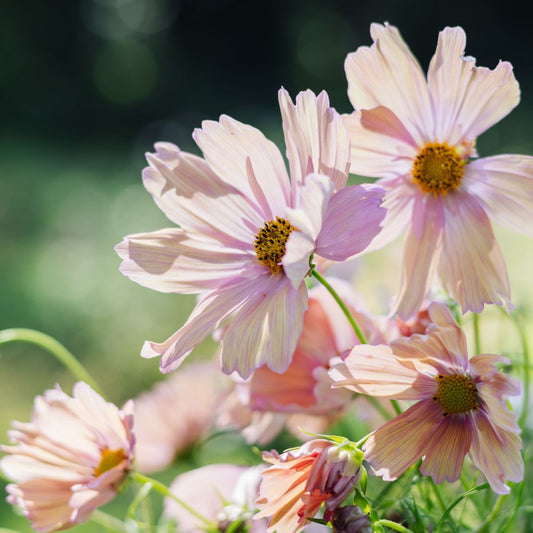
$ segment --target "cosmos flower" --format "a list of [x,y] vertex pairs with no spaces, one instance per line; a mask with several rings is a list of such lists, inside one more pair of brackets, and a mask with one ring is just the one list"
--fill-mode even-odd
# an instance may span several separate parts
[[254,518],[270,517],[268,532],[296,533],[309,523],[308,519],[314,517],[324,502],[325,506],[324,519],[329,521],[333,513],[343,502],[360,479],[363,454],[347,441],[339,443],[324,439],[314,439],[304,444],[299,448],[287,451],[280,455],[275,451],[263,453],[263,459],[272,465],[262,472],[262,479],[256,503],[261,511]]
[[134,442],[132,431],[133,421],[133,406],[130,401],[121,411],[113,404],[108,403],[85,383],[79,381],[73,388],[73,397],[68,396],[58,386],[35,399],[31,423],[13,422],[9,436],[14,446],[1,446],[2,451],[7,454],[0,461],[0,467],[7,477],[16,482],[7,486],[9,504],[20,507],[31,522],[34,529],[41,532],[55,531],[72,527],[76,524],[87,521],[94,510],[112,500],[131,466]]
[[417,334],[391,342],[390,346],[359,345],[354,347],[343,362],[329,372],[337,386],[342,386],[359,393],[385,398],[417,401],[411,407],[373,432],[364,445],[365,457],[379,475],[386,480],[394,480],[419,459],[424,457],[420,470],[425,475],[430,475],[436,483],[457,480],[460,476],[465,455],[469,453],[474,465],[482,471],[494,492],[501,494],[510,493],[506,480],[517,482],[523,479],[523,461],[520,453],[521,447],[520,430],[506,404],[506,396],[519,394],[519,384],[496,369],[496,362],[510,362],[502,356],[481,354],[468,359],[465,336],[444,304],[432,303],[429,307],[430,324],[425,335]]
[[464,56],[466,37],[462,28],[445,28],[439,35],[437,49],[430,64],[427,77],[394,26],[372,24],[371,33],[374,43],[371,47],[362,47],[347,56],[345,67],[348,83],[348,95],[356,111],[344,118],[351,137],[352,172],[366,176],[381,177],[378,183],[388,189],[384,204],[388,209],[383,231],[371,247],[376,248],[401,235],[405,235],[400,287],[392,312],[406,319],[417,311],[436,273],[447,292],[460,303],[463,311],[480,312],[487,303],[509,305],[510,291],[505,263],[491,226],[490,218],[514,230],[533,236],[533,158],[519,155],[505,155],[476,159],[475,141],[478,136],[508,114],[519,103],[519,88],[509,62],[500,62],[494,70],[476,66],[474,58]]
[[146,342],[142,350],[144,357],[161,356],[160,369],[170,373],[212,331],[224,324],[220,347],[221,369],[228,374],[236,371],[246,379],[255,368],[266,364],[277,373],[287,369],[300,334],[307,302],[307,289],[304,281],[312,253],[338,262],[364,250],[379,231],[386,211],[380,207],[384,189],[374,186],[345,186],[349,164],[349,140],[340,116],[330,107],[326,92],[316,96],[310,91],[298,94],[295,105],[282,88],[279,97],[291,176],[290,182],[280,151],[256,129],[223,115],[218,122],[206,121],[193,135],[205,158],[182,152],[176,146],[166,143],[156,144],[156,153],[147,155],[150,166],[143,171],[144,184],[164,213],[180,227],[129,236],[115,248],[123,260],[120,268],[123,274],[140,284],[163,292],[202,293],[202,297],[184,326],[163,343]]

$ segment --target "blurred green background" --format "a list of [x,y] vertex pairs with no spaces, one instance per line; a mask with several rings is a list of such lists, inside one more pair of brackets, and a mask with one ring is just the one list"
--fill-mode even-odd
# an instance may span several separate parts
[[[120,275],[113,247],[126,234],[149,231],[170,225],[140,184],[145,154],[157,140],[170,140],[186,150],[198,152],[190,135],[203,119],[215,119],[223,112],[259,128],[284,150],[276,92],[282,84],[294,97],[300,89],[328,90],[332,104],[341,112],[350,111],[343,65],[347,53],[370,43],[369,23],[388,21],[398,27],[425,70],[435,47],[438,31],[447,25],[463,25],[468,37],[467,53],[476,57],[478,65],[494,67],[500,59],[511,61],[522,89],[522,103],[512,114],[478,140],[479,155],[513,152],[532,154],[533,75],[530,21],[513,7],[494,0],[466,2],[396,1],[367,2],[306,0],[261,2],[228,0],[72,0],[49,2],[2,2],[0,88],[2,107],[0,130],[0,328],[31,327],[53,335],[75,353],[100,382],[109,399],[119,404],[160,378],[157,360],[143,360],[138,354],[144,339],[162,341],[183,323],[194,300],[190,297],[159,294],[136,285]],[[58,382],[70,393],[73,380],[60,365],[35,347],[14,343],[0,350],[0,442],[5,442],[10,419],[29,420],[33,397]],[[384,311],[396,284],[396,248],[364,258],[356,283],[376,311]],[[508,263],[515,303],[528,311],[531,304],[532,241],[498,229]],[[518,351],[515,333],[489,328],[501,351]],[[0,526],[7,524],[9,509],[0,503]],[[25,521],[10,525],[24,531]]]

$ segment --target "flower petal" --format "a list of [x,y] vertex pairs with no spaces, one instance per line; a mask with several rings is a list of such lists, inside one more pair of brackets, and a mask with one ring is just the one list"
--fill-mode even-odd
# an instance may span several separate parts
[[219,243],[200,242],[191,238],[181,229],[170,228],[148,233],[136,234],[128,236],[114,248],[122,260],[120,271],[127,277],[143,286],[163,292],[195,293],[219,287],[227,278],[237,275],[250,260],[245,252],[222,247]]
[[324,221],[316,242],[316,252],[323,257],[337,261],[342,261],[364,250],[381,229],[381,224],[386,214],[386,210],[381,206],[386,189],[373,185],[348,186],[336,193],[329,201]]
[[484,210],[476,198],[458,189],[453,194],[443,197],[446,222],[443,233],[442,250],[439,266],[439,275],[445,288],[460,304],[463,311],[482,312],[485,303],[502,305],[503,301],[509,304],[510,290],[505,263],[500,249],[494,236],[490,222]]
[[429,94],[425,77],[417,61],[395,27],[388,24],[383,25],[371,24],[371,34],[374,44],[370,47],[361,47],[355,52],[348,55],[345,62],[345,69],[348,82],[348,96],[355,109],[369,109],[379,106],[384,106],[390,109],[405,126],[418,145],[423,145],[428,140],[427,135],[432,129],[432,118]]
[[517,155],[501,155],[471,161],[466,167],[463,182],[465,190],[477,197],[491,218],[510,229],[521,232],[533,237],[533,157]]
[[283,160],[277,147],[257,129],[239,122],[222,114],[219,122],[211,121],[204,121],[201,129],[195,129],[193,137],[204,154],[206,160],[214,171],[226,182],[230,184],[255,203],[266,221],[272,220],[277,215],[285,213],[285,208],[290,202],[289,180]]
[[303,183],[307,174],[312,173],[326,174],[333,182],[337,191],[345,185],[348,176],[350,163],[350,140],[341,118],[334,109],[329,106],[329,99],[327,94],[324,90],[317,96],[310,90],[298,93],[295,105],[286,90],[282,88],[278,93],[287,150],[287,157],[290,164],[292,183]]
[[473,140],[504,117],[518,104],[520,93],[518,84],[514,77],[511,64],[507,62],[500,62],[494,70],[475,66],[475,59],[471,57],[463,57],[467,38],[461,27],[447,28],[440,32],[436,51],[428,70],[428,83],[435,115],[435,126],[434,137],[451,145],[459,144],[464,139]]

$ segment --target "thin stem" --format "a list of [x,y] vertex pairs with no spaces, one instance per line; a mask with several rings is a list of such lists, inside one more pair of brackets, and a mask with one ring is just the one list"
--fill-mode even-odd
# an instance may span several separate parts
[[501,530],[501,533],[505,533],[511,526],[516,518],[519,509],[522,501],[523,492],[525,484],[523,480],[519,486],[517,496],[513,510],[508,520]]
[[12,342],[27,342],[38,346],[47,351],[52,355],[70,371],[78,380],[83,381],[90,385],[98,394],[103,394],[95,381],[84,367],[76,358],[72,353],[54,338],[44,333],[35,330],[23,328],[13,328],[0,331],[0,345]]
[[98,509],[97,509],[91,514],[90,521],[94,522],[102,526],[108,530],[114,533],[127,533],[127,529],[124,523],[115,517],[108,514]]
[[429,481],[430,485],[432,488],[435,495],[440,506],[442,511],[445,513],[447,509],[443,499],[437,486],[432,477],[429,477]]
[[501,495],[498,499],[492,511],[481,525],[476,531],[475,533],[481,533],[489,531],[489,527],[494,520],[499,514],[504,501],[508,495]]
[[473,313],[473,321],[474,341],[474,345],[475,353],[476,355],[481,353],[480,330],[479,332],[479,316],[477,313]]
[[340,297],[335,290],[323,276],[314,269],[311,269],[310,273],[314,277],[325,287],[335,300],[340,307],[353,329],[361,344],[367,344],[367,341],[363,333],[357,324],[353,316],[350,311],[346,305]]
[[145,484],[149,483],[156,490],[165,496],[175,501],[188,512],[212,529],[217,531],[217,525],[213,522],[202,515],[188,504],[171,492],[169,488],[162,483],[152,478],[146,476],[138,472],[133,471],[129,474],[134,480],[140,483]]
[[381,416],[387,421],[391,420],[391,418],[392,418],[388,412],[378,399],[372,396],[367,396],[366,398]]
[[374,526],[378,525],[379,526],[384,526],[399,532],[404,533],[413,533],[411,530],[396,522],[389,520],[385,519],[381,519],[375,522],[374,521]]

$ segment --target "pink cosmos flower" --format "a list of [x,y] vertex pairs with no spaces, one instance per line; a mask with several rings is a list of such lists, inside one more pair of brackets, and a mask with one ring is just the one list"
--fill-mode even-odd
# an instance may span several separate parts
[[144,184],[164,213],[180,227],[126,237],[115,249],[122,258],[121,271],[139,284],[165,292],[204,294],[185,325],[163,343],[146,342],[141,352],[144,357],[161,356],[161,371],[170,373],[209,334],[225,322],[220,348],[221,368],[226,374],[236,371],[245,379],[256,368],[266,363],[273,371],[282,372],[288,367],[302,328],[303,315],[307,305],[307,290],[304,279],[308,272],[311,253],[339,261],[364,250],[379,231],[386,211],[380,207],[384,189],[374,186],[344,186],[347,180],[350,154],[349,140],[340,116],[331,108],[325,91],[317,97],[310,91],[299,93],[295,105],[282,88],[279,97],[291,176],[290,182],[280,151],[256,129],[223,115],[218,122],[206,121],[193,135],[205,159],[186,153],[167,143],[156,144],[156,153],[147,155],[150,165],[143,173]]
[[372,24],[371,33],[374,43],[371,47],[362,47],[347,56],[345,67],[348,83],[348,95],[356,111],[344,119],[352,140],[352,173],[383,178],[378,183],[388,189],[384,204],[388,209],[383,231],[372,245],[374,249],[406,233],[402,262],[401,285],[391,313],[406,319],[417,311],[436,272],[447,291],[458,301],[464,311],[480,312],[486,303],[509,304],[510,290],[504,259],[494,235],[489,217],[512,229],[533,235],[533,158],[519,155],[505,155],[476,159],[475,138],[507,115],[519,102],[519,89],[509,62],[500,62],[494,70],[476,66],[473,58],[463,56],[467,36],[461,28],[446,28],[440,33],[436,52],[430,64],[427,79],[396,28],[389,25]]
[[361,470],[362,453],[354,448],[351,443],[337,443],[324,439],[316,439],[303,444],[299,449],[287,451],[280,455],[275,451],[263,453],[263,459],[273,465],[262,472],[262,480],[256,503],[261,511],[254,518],[271,517],[267,532],[295,533],[299,531],[316,515],[324,502],[325,506],[324,520],[329,521],[334,511],[341,505],[360,478]]
[[[339,306],[323,286],[317,286],[309,291],[309,306],[304,316],[303,329],[291,362],[286,371],[281,374],[275,373],[266,366],[256,369],[248,380],[244,381],[236,379],[235,392],[222,404],[218,418],[218,425],[244,427],[243,432],[248,441],[264,444],[272,440],[284,426],[299,438],[306,438],[299,428],[315,433],[322,433],[352,406],[352,394],[347,390],[331,388],[332,381],[328,373],[329,368],[340,360],[339,356],[359,341]],[[343,281],[329,279],[335,289],[349,307],[369,342],[377,343],[386,341],[374,317],[364,312],[356,301],[350,286]]]
[[[176,455],[198,441],[211,426],[217,406],[231,382],[228,377],[220,375],[213,361],[187,364],[177,373],[172,374],[168,379],[155,385],[151,391],[141,394],[134,402],[136,446],[135,451],[135,468],[141,472],[148,473],[164,469],[172,463]],[[194,399],[194,409],[191,409],[191,399]]]
[[520,452],[521,447],[520,430],[506,404],[506,396],[519,394],[519,384],[496,369],[495,362],[510,362],[502,356],[481,354],[468,359],[465,336],[444,304],[434,303],[429,306],[430,324],[425,335],[414,334],[409,338],[400,338],[386,346],[359,345],[354,347],[343,363],[332,369],[330,373],[336,384],[360,393],[390,399],[414,400],[416,403],[374,432],[364,445],[365,457],[373,467],[386,480],[394,480],[420,458],[424,457],[420,469],[423,474],[432,476],[436,483],[457,480],[460,476],[465,455],[469,453],[474,465],[482,471],[493,490],[500,494],[510,493],[505,480],[517,482],[523,479],[523,462]]
[[107,402],[85,383],[79,381],[73,388],[73,397],[68,396],[58,386],[35,399],[31,423],[13,422],[9,436],[14,445],[0,447],[7,455],[0,460],[0,466],[5,475],[16,482],[7,486],[8,502],[21,508],[36,531],[47,532],[65,529],[86,521],[94,510],[112,500],[131,466],[134,442],[132,431],[133,421],[133,406],[130,401],[122,410]]

